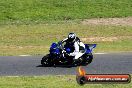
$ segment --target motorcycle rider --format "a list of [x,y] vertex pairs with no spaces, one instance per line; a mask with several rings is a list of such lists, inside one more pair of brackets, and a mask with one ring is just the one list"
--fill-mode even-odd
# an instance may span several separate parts
[[61,44],[65,43],[64,47],[67,47],[71,49],[71,54],[70,52],[69,56],[73,56],[74,58],[73,59],[74,63],[78,61],[78,60],[85,52],[85,46],[80,40],[78,37],[77,38],[75,33],[69,33],[68,36],[68,38],[66,38],[60,42],[63,43]]

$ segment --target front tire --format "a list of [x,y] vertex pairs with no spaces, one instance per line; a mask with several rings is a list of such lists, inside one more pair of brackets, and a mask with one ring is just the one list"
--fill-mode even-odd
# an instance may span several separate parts
[[42,58],[41,62],[42,66],[49,67],[47,66],[52,66],[52,60],[50,58],[49,54],[48,54]]

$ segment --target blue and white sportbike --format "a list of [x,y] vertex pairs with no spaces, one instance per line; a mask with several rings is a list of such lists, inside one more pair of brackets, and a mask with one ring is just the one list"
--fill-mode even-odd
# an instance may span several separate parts
[[77,60],[80,60],[76,63],[74,63],[74,61],[73,56],[69,56],[69,54],[70,54],[72,50],[70,48],[66,47],[60,43],[59,42],[57,43],[52,43],[50,47],[49,54],[45,55],[42,59],[41,62],[42,66],[54,66],[58,65],[73,66],[87,65],[90,64],[92,62],[93,58],[92,50],[96,47],[96,44],[85,44],[85,53]]

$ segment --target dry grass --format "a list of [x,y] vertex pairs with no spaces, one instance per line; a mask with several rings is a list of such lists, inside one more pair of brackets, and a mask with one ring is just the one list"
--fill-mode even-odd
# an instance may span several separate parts
[[101,52],[126,51],[132,51],[132,27],[130,26],[118,26],[100,25],[84,25],[76,23],[77,24],[71,23],[63,23],[61,24],[48,24],[24,25],[4,25],[0,26],[0,55],[18,55],[25,54],[38,55],[48,53],[48,50],[52,42],[57,42],[67,37],[67,34],[70,32],[75,32],[80,39],[85,43],[94,43],[98,44],[96,50],[95,48],[95,52]]

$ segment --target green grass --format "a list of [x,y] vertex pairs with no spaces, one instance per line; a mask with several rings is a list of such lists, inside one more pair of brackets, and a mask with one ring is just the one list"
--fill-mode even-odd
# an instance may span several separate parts
[[31,23],[35,22],[36,23],[54,21],[73,20],[79,19],[96,18],[116,17],[125,17],[132,16],[132,0],[0,0],[0,24],[10,23]]
[[[36,55],[48,53],[49,48],[52,42],[57,42],[67,37],[67,34],[70,32],[75,32],[82,40],[82,38],[97,37],[120,37],[117,40],[113,41],[103,41],[91,42],[87,40],[88,41],[82,41],[85,43],[96,43],[98,44],[96,50],[95,48],[95,52],[105,52],[128,51],[132,51],[132,27],[130,26],[114,26],[92,25],[73,24],[65,23],[63,24],[48,24],[24,25],[4,25],[0,26],[0,55],[16,55],[27,54]],[[122,36],[124,37],[122,38],[120,38]]]
[[117,26],[89,25],[84,25],[79,22],[84,19],[95,18],[100,18],[121,17],[127,17],[132,16],[132,0],[0,0],[0,55],[16,55],[27,54],[36,55],[48,53],[48,50],[52,42],[56,42],[66,37],[69,32],[75,32],[78,36],[82,38],[97,37],[117,37],[124,36],[124,37],[112,42],[106,42],[100,41],[96,42],[82,41],[85,43],[96,43],[98,44],[96,50],[95,48],[95,52],[103,52],[124,51],[132,51],[132,27],[130,26]]
[[110,88],[130,88],[132,87],[132,83],[126,84],[85,84],[84,86],[80,86],[78,83],[77,85],[76,78],[74,75],[66,75],[62,76],[62,75],[60,76],[26,76],[22,77],[24,76],[15,77],[11,76],[13,77],[8,77],[0,76],[0,88],[107,88],[105,87]]

